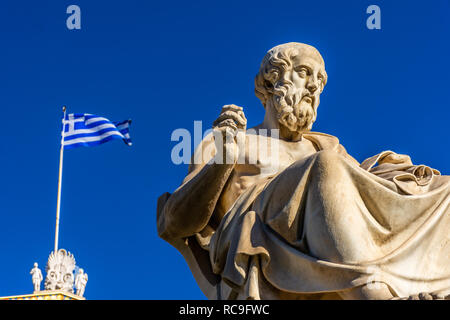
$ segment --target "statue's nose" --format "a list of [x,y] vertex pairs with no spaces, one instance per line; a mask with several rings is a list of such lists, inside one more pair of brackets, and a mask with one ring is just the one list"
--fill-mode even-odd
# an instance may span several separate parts
[[311,81],[309,81],[307,85],[307,89],[312,93],[314,93],[317,89],[318,87],[315,82]]

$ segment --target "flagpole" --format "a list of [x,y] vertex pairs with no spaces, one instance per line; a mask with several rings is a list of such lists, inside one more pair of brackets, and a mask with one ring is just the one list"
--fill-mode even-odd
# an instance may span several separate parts
[[54,248],[54,252],[56,255],[58,248],[59,227],[60,213],[61,193],[62,175],[63,162],[64,140],[64,131],[65,125],[64,121],[66,117],[66,106],[62,106],[64,107],[62,109],[64,113],[62,131],[61,136],[63,137],[61,138],[60,157],[59,169],[58,186],[57,204],[56,215],[55,237],[55,241]]

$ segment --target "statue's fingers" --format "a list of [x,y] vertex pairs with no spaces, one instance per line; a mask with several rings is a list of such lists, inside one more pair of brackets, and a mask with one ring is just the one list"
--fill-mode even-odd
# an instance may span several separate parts
[[242,125],[246,126],[247,122],[247,120],[244,112],[242,107],[234,105],[225,105],[222,109],[221,113],[229,112],[229,111],[237,113],[244,122]]
[[[218,127],[219,125],[220,124],[226,120],[223,117],[219,116],[213,123],[213,127]],[[222,126],[226,123],[224,123],[220,126]]]
[[230,105],[224,105],[222,108],[222,112],[228,110],[239,111],[243,111],[243,107],[238,106],[233,104],[228,104]]
[[[224,129],[228,134],[229,132],[233,133],[238,130],[236,123],[232,120],[231,119],[227,119],[219,123],[219,128],[224,128]],[[232,130],[228,132],[227,130]]]
[[240,128],[244,128],[246,124],[246,122],[240,115],[235,112],[231,111],[226,111],[222,113],[221,113],[217,119],[216,120],[217,123],[219,123],[225,120],[230,119],[235,122],[236,126],[237,126]]
[[246,124],[247,122],[247,117],[246,119],[245,115],[243,111],[239,111],[237,112],[245,122]]
[[227,124],[225,120],[224,122],[222,122],[217,126],[213,128],[213,133],[216,145],[217,144],[219,140],[220,142],[222,147],[229,142],[232,142],[237,133],[237,128],[234,124],[228,123]]
[[215,126],[218,128],[224,128],[229,127],[235,130],[237,130],[238,129],[236,123],[231,119],[227,118],[223,120],[218,122]]
[[231,111],[233,112],[240,113],[242,112],[243,114],[243,108],[235,105],[226,105],[222,107],[221,113],[223,113],[227,111]]
[[214,127],[221,128],[227,126],[229,126],[237,129],[237,125],[235,121],[232,119],[226,117],[222,117],[218,116],[220,117],[216,119],[213,124],[213,129]]

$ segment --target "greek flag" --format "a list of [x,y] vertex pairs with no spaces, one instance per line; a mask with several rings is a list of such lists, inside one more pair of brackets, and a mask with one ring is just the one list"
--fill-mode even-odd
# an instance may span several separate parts
[[129,132],[129,127],[131,123],[131,120],[127,120],[119,122],[112,122],[105,118],[90,114],[67,114],[63,120],[63,137],[62,142],[65,150],[83,146],[87,146],[88,147],[102,144],[113,139],[122,139],[127,145],[131,146],[132,144]]

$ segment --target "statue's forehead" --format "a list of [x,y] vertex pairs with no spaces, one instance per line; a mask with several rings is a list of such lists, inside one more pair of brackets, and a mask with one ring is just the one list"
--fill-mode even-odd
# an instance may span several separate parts
[[316,67],[325,68],[324,63],[322,58],[319,53],[314,50],[302,49],[304,50],[296,50],[291,54],[290,58],[292,65],[307,64]]
[[325,67],[323,58],[317,50],[313,47],[308,45],[301,44],[297,44],[293,45],[290,44],[286,45],[282,45],[274,48],[269,51],[267,57],[269,63],[266,67],[285,65],[287,68],[289,64],[293,67],[298,65],[305,64],[314,69],[321,69],[325,72]]

